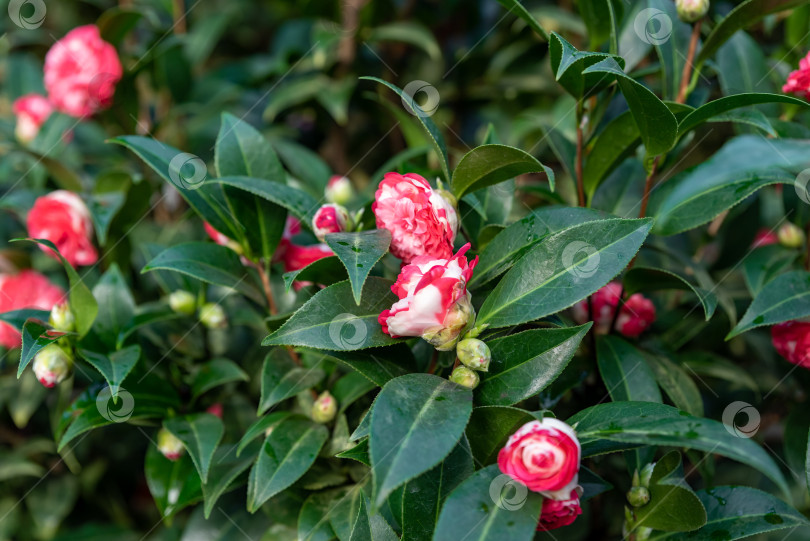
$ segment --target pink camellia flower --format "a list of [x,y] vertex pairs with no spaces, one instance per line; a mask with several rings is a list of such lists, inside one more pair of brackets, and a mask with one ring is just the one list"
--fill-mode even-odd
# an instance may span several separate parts
[[[616,329],[626,337],[637,337],[649,327],[656,319],[655,307],[652,302],[641,294],[637,293],[631,296],[624,302],[616,319]],[[610,330],[622,290],[620,282],[611,282],[592,295],[591,300],[592,318],[594,322],[594,331],[598,334],[607,334]],[[582,324],[588,321],[588,303],[587,299],[573,306],[573,316],[578,323]]]
[[[50,310],[62,301],[65,296],[64,291],[59,287],[51,283],[44,275],[32,270],[25,270],[15,275],[4,274],[0,275],[0,313],[27,308]],[[10,349],[21,346],[21,333],[7,323],[0,322],[0,345]]]
[[540,493],[546,498],[562,501],[570,499],[571,492],[577,487],[581,453],[580,445],[574,431],[568,424],[553,418],[542,418],[525,424],[508,439],[507,443],[500,451],[498,457],[498,465],[501,471],[516,481],[526,485],[528,489]]
[[53,112],[54,108],[50,101],[46,97],[36,94],[27,94],[14,101],[13,107],[13,111],[16,116],[16,125],[15,132],[17,139],[24,143],[27,143],[33,140],[39,132],[40,128]]
[[789,321],[771,326],[771,336],[774,347],[778,353],[791,363],[810,369],[810,322],[800,321]]
[[[70,191],[58,190],[38,198],[35,202],[27,217],[27,225],[29,237],[49,240],[54,244],[65,259],[73,266],[94,264],[98,259],[98,254],[91,241],[93,234],[93,226],[89,211],[80,197]],[[48,248],[41,246],[44,251],[55,257],[57,256]]]
[[53,45],[46,55],[44,67],[44,82],[49,98],[57,110],[78,118],[89,116],[111,104],[116,85],[123,75],[123,70],[115,48],[101,38],[98,27],[93,24],[75,28]]
[[794,71],[789,74],[786,84],[782,88],[783,92],[797,95],[806,99],[810,100],[810,51],[807,56],[799,61],[799,69]]
[[757,233],[755,237],[751,247],[755,248],[775,244],[777,244],[779,241],[778,235],[774,232],[767,228],[761,228]]
[[336,203],[342,205],[348,204],[353,195],[353,188],[351,182],[346,176],[334,175],[329,180],[325,190],[325,198],[331,203]]
[[349,220],[349,216],[347,210],[342,206],[335,204],[328,204],[320,207],[314,216],[312,226],[315,236],[322,242],[327,234],[346,231]]
[[570,492],[568,499],[562,500],[557,500],[546,498],[543,501],[541,515],[537,527],[537,531],[546,531],[558,528],[572,524],[582,512],[579,500],[582,490],[579,486]]
[[457,212],[451,203],[437,191],[432,189],[428,182],[421,176],[411,173],[403,175],[394,172],[386,174],[378,187],[372,209],[376,217],[377,228],[389,229],[392,235],[390,252],[407,264],[412,262],[416,257],[425,255],[437,259],[448,259],[452,256],[453,244],[458,228]]
[[471,278],[479,257],[468,263],[464,254],[470,247],[469,242],[449,259],[437,259],[427,255],[417,256],[410,264],[403,267],[392,289],[399,299],[390,309],[382,312],[378,319],[384,331],[393,337],[408,336],[420,336],[442,351],[452,349],[462,333],[474,320],[470,294],[465,287]]

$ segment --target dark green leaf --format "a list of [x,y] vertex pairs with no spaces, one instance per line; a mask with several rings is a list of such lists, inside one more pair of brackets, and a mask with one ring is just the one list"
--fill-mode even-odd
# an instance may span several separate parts
[[570,94],[577,99],[592,95],[610,84],[616,78],[602,73],[586,72],[587,68],[607,59],[614,59],[618,66],[624,66],[624,60],[620,57],[610,55],[606,53],[579,51],[572,45],[555,32],[552,32],[549,42],[549,50],[552,70],[558,83]]
[[189,456],[185,454],[175,461],[170,461],[162,455],[155,445],[149,445],[146,453],[145,464],[145,475],[147,484],[162,518],[169,518],[184,508],[201,500],[203,497],[200,479]]
[[355,370],[376,385],[381,387],[395,377],[403,375],[409,372],[408,368],[413,367],[414,361],[410,348],[403,344],[395,344],[395,345],[375,350],[373,353],[361,352],[328,351],[324,353],[333,359]]
[[93,330],[104,342],[110,348],[114,347],[120,333],[133,318],[135,311],[135,303],[128,286],[117,264],[113,263],[101,278],[92,291],[98,305],[98,316],[93,326]]
[[699,499],[685,480],[680,453],[676,451],[671,451],[655,463],[649,485],[650,497],[649,503],[641,507],[635,509],[638,527],[648,527],[656,530],[673,531],[693,531],[706,524],[707,517],[705,508]]
[[282,275],[285,285],[288,292],[294,281],[311,282],[320,285],[328,286],[348,278],[345,267],[336,256],[329,256],[317,260],[298,270],[287,272]]
[[261,378],[261,398],[258,412],[259,416],[276,404],[303,391],[315,386],[324,376],[323,371],[316,367],[310,368],[296,365],[284,348],[274,348],[265,358]]
[[662,403],[662,398],[654,374],[643,355],[632,345],[623,339],[616,336],[599,336],[597,340],[597,358],[600,375],[613,401],[637,401]]
[[680,365],[660,355],[648,355],[647,358],[659,384],[675,406],[696,416],[704,415],[703,401],[698,388],[694,381]]
[[107,242],[107,237],[110,225],[117,214],[123,206],[126,200],[126,193],[122,191],[111,191],[99,194],[94,194],[87,202],[87,206],[94,225],[99,245],[105,246]]
[[629,296],[639,292],[667,290],[673,289],[691,291],[696,295],[704,310],[706,321],[711,318],[717,306],[717,298],[715,294],[695,285],[685,277],[671,271],[655,268],[639,266],[635,266],[624,274],[623,281],[626,296]]
[[752,296],[756,296],[765,284],[783,271],[789,268],[799,255],[795,250],[786,248],[776,244],[759,247],[748,254],[742,262],[742,268],[747,287]]
[[359,306],[361,302],[361,297],[364,284],[374,266],[388,250],[391,240],[391,233],[385,229],[378,229],[369,231],[350,233],[335,233],[325,236],[325,242],[333,251],[343,264],[347,270],[355,302]]
[[334,456],[341,458],[345,458],[354,460],[366,465],[367,466],[371,466],[371,462],[369,454],[369,441],[367,437],[353,447]]
[[204,484],[208,481],[208,474],[215,451],[224,433],[224,426],[221,419],[211,413],[200,413],[183,417],[170,418],[164,421],[164,427],[180,440],[191,458]]
[[808,103],[797,98],[781,94],[755,93],[745,93],[722,97],[712,101],[696,109],[686,116],[679,124],[679,131],[681,135],[716,116],[738,108],[767,103],[788,103],[810,107]]
[[466,432],[472,452],[478,463],[486,465],[494,462],[501,448],[508,438],[512,434],[522,425],[535,418],[527,411],[512,407],[494,406],[474,407]]
[[805,317],[810,315],[810,273],[803,271],[793,271],[781,275],[766,284],[754,299],[742,318],[726,338],[727,340],[754,328],[765,325],[771,325]]
[[220,177],[229,176],[240,176],[271,180],[284,183],[286,179],[286,175],[270,143],[251,125],[228,113],[223,113],[221,125],[215,148],[215,163],[217,172]]
[[240,459],[236,453],[236,445],[218,446],[212,460],[207,482],[201,486],[205,502],[205,514],[206,518],[210,517],[212,511],[219,498],[227,491],[233,488],[235,480],[250,467],[254,460],[254,453],[249,453]]
[[20,356],[20,360],[17,373],[18,380],[28,365],[34,358],[40,350],[46,346],[55,342],[66,334],[52,331],[48,325],[42,321],[35,319],[28,319],[23,325],[21,332],[21,340],[22,344]]
[[307,193],[287,185],[259,178],[240,176],[227,176],[216,180],[215,182],[243,190],[287,209],[307,227],[311,224],[313,218],[320,205],[314,198]]
[[464,194],[506,181],[522,174],[543,172],[547,175],[552,191],[554,187],[554,171],[544,165],[531,155],[517,148],[498,144],[489,144],[477,147],[469,151],[461,160],[453,172],[451,185],[454,195],[460,199]]
[[117,397],[121,384],[136,364],[141,356],[141,348],[137,344],[109,354],[102,354],[83,349],[79,350],[80,355],[90,364],[100,372],[107,382],[110,388],[113,398]]
[[547,41],[549,40],[549,36],[536,19],[522,4],[519,0],[498,0],[500,4],[519,17],[523,20],[540,36]]
[[249,427],[239,442],[236,452],[238,457],[249,444],[259,436],[266,437],[267,431],[276,425],[281,421],[293,414],[289,412],[274,412],[260,418]]
[[207,391],[224,384],[235,381],[248,381],[250,377],[235,363],[227,359],[217,358],[200,365],[191,384],[192,397],[196,398]]

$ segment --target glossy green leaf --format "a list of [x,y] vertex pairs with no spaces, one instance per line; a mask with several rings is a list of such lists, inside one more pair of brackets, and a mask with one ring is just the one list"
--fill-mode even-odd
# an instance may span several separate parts
[[267,500],[288,487],[306,473],[315,460],[321,448],[328,438],[328,432],[326,428],[300,416],[293,416],[284,420],[266,437],[258,458],[251,470],[248,485],[248,494],[247,507],[249,512],[253,513]]
[[716,295],[711,291],[706,290],[695,285],[685,277],[672,271],[656,268],[635,266],[628,270],[623,277],[623,282],[625,289],[625,293],[628,297],[636,293],[641,292],[667,290],[681,290],[690,291],[695,294],[704,310],[707,322],[713,315],[718,303]]
[[375,229],[375,230],[350,233],[334,233],[326,236],[325,241],[344,265],[348,274],[355,303],[360,306],[363,287],[368,276],[374,266],[388,250],[391,240],[391,233],[385,229]]
[[106,246],[109,228],[113,220],[123,206],[126,200],[126,193],[122,191],[111,191],[94,195],[87,202],[87,207],[94,225],[99,245]]
[[803,271],[793,271],[781,275],[768,282],[754,299],[742,318],[726,338],[727,340],[754,328],[765,325],[771,325],[810,316],[810,273]]
[[118,337],[121,332],[134,317],[135,309],[135,302],[127,284],[117,264],[113,263],[94,287],[92,292],[98,304],[98,315],[93,325],[93,330],[106,345],[111,348],[115,346]]
[[347,491],[344,487],[332,490],[313,493],[303,502],[298,518],[298,540],[303,541],[330,541],[335,538],[335,533],[330,524],[329,518],[334,511],[334,503],[346,495]]
[[756,296],[762,289],[765,284],[785,270],[789,268],[799,255],[796,251],[775,244],[759,247],[748,254],[742,262],[742,269],[748,289],[752,296]]
[[704,415],[703,401],[698,387],[686,370],[676,363],[660,355],[648,355],[647,359],[660,386],[676,407],[696,416]]
[[201,413],[182,417],[174,417],[164,421],[163,426],[179,439],[191,457],[203,483],[207,482],[208,474],[215,451],[224,433],[224,426],[221,419],[211,413]]
[[[205,503],[204,507],[206,519],[210,517],[215,505],[221,496],[236,485],[236,480],[250,467],[254,460],[255,452],[246,454],[240,458],[236,451],[236,445],[224,445],[217,448],[210,466],[207,482],[201,485]],[[256,444],[256,450],[260,447]]]
[[613,401],[623,401],[662,402],[662,397],[653,372],[642,354],[632,345],[623,339],[612,335],[597,337],[597,360],[600,374],[610,396]]
[[161,303],[153,305],[141,305],[136,309],[136,313],[132,318],[121,330],[116,340],[115,348],[120,349],[131,335],[143,327],[156,323],[173,319],[177,319],[184,316],[174,311],[167,305]]
[[305,192],[287,185],[265,179],[241,176],[225,176],[214,181],[223,185],[241,189],[287,209],[307,227],[309,227],[316,212],[320,206],[317,200]]
[[410,349],[404,344],[396,344],[392,346],[378,349],[371,352],[356,351],[352,352],[338,351],[328,351],[324,353],[329,357],[354,370],[361,374],[374,384],[381,387],[394,378],[406,374],[413,365],[413,355]]
[[350,282],[346,281],[337,283],[318,292],[275,332],[263,340],[262,345],[285,345],[344,351],[350,351],[394,344],[396,340],[383,332],[377,320],[380,313],[391,306],[397,299],[390,289],[391,282],[382,278],[372,277],[365,282],[361,304],[356,305],[352,296]]
[[473,454],[478,464],[488,465],[494,462],[498,453],[510,435],[524,424],[535,418],[527,411],[512,407],[498,406],[483,406],[474,408],[468,425],[466,429],[466,434]]
[[195,374],[191,384],[192,397],[196,398],[202,394],[216,387],[230,382],[241,381],[249,381],[249,376],[235,362],[222,358],[217,358],[200,365]]
[[144,15],[138,11],[114,7],[104,11],[99,18],[97,22],[102,39],[116,46],[120,44],[128,33],[134,28]]
[[57,341],[66,334],[50,330],[50,327],[42,321],[33,318],[27,320],[23,325],[21,332],[21,339],[22,345],[20,355],[20,360],[17,372],[17,377],[19,380],[25,369],[39,352],[44,347]]
[[585,191],[589,199],[592,199],[597,188],[608,175],[613,170],[625,159],[630,156],[641,141],[640,131],[631,112],[625,111],[609,122],[599,135],[595,139],[590,152],[587,156],[583,171],[583,180]]
[[738,108],[767,103],[786,103],[810,107],[807,102],[791,96],[780,94],[758,93],[742,93],[723,97],[707,103],[688,114],[679,124],[679,130],[681,135],[714,117]]
[[359,501],[359,509],[349,537],[349,541],[396,541],[398,538],[382,516],[378,514],[370,514],[371,503],[365,495],[361,493]]
[[271,180],[283,183],[286,179],[286,175],[276,154],[269,142],[251,125],[228,113],[223,113],[221,125],[215,148],[215,163],[218,176],[243,176]]
[[320,285],[328,286],[348,278],[346,268],[336,256],[329,256],[317,260],[302,268],[294,271],[284,273],[282,276],[286,289],[289,291],[295,281],[310,282]]
[[547,41],[549,40],[549,35],[542,27],[537,20],[522,4],[519,0],[499,0],[497,1],[510,12],[515,14],[528,24],[540,37]]
[[332,393],[338,404],[339,412],[342,413],[354,402],[374,389],[377,386],[360,373],[353,371],[340,377],[334,384],[332,388]]
[[133,345],[123,349],[107,354],[96,353],[85,349],[80,349],[79,353],[81,357],[99,371],[108,383],[113,398],[116,398],[123,381],[129,374],[141,357],[141,348],[137,345]]
[[144,468],[145,472],[146,482],[161,516],[165,518],[171,517],[181,510],[201,500],[203,497],[200,479],[189,456],[185,454],[175,461],[170,461],[162,455],[155,445],[149,445],[147,449]]
[[646,237],[652,225],[652,221],[648,219],[634,220],[610,219],[571,227],[547,237],[528,252],[501,280],[492,293],[488,296],[480,310],[477,321],[480,325],[486,323],[494,327],[502,327],[531,321],[555,313],[576,303],[605,285],[630,262]]
[[624,66],[624,60],[620,57],[610,55],[606,53],[579,51],[572,45],[555,32],[552,32],[549,41],[549,50],[552,70],[558,83],[570,94],[575,98],[579,99],[583,97],[592,95],[610,84],[615,78],[602,73],[586,72],[587,68],[609,58],[614,58],[618,66]]
[[671,451],[656,462],[649,483],[650,500],[648,504],[635,509],[638,527],[644,527],[666,531],[691,531],[696,530],[706,524],[707,516],[706,510],[700,500],[685,480],[680,452]]
[[554,381],[567,366],[592,324],[590,322],[582,326],[569,328],[531,330],[488,341],[492,356],[489,371],[480,373],[481,382],[475,391],[475,400],[478,405],[512,405],[538,393]]
[[275,348],[265,357],[261,377],[261,398],[258,412],[259,416],[276,404],[314,386],[323,378],[324,374],[322,370],[316,367],[310,368],[296,365],[283,348]]
[[409,374],[394,379],[387,383],[376,399],[371,413],[370,452],[374,485],[374,498],[378,507],[383,503],[390,493],[404,483],[435,466],[451,452],[461,437],[472,410],[472,400],[471,391],[437,376],[426,374]]
[[501,473],[497,465],[490,465],[476,472],[453,491],[447,499],[439,517],[434,539],[463,539],[467,541],[529,541],[533,539],[541,511],[543,498],[537,493],[529,491],[505,475]]
[[261,417],[250,426],[245,432],[238,444],[236,452],[238,457],[249,445],[253,441],[259,436],[266,437],[267,431],[292,414],[291,412],[283,411],[270,413]]
[[354,460],[368,466],[371,466],[371,462],[369,454],[369,444],[368,437],[353,447],[336,455],[336,457],[350,459]]
[[461,198],[464,194],[506,181],[523,174],[544,172],[547,176],[552,190],[554,189],[554,172],[525,151],[509,146],[497,144],[487,144],[472,149],[463,157],[453,172],[451,185],[453,193],[457,198]]

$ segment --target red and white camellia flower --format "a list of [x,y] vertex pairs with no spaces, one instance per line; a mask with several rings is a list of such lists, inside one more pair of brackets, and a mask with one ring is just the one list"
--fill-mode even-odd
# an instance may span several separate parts
[[[93,225],[89,211],[80,197],[72,192],[64,190],[58,190],[37,199],[27,216],[27,225],[29,237],[40,239],[46,239],[52,242],[67,261],[73,266],[94,264],[98,259],[98,254],[92,242],[93,232]],[[57,256],[48,248],[41,246],[44,251],[55,257]]]
[[537,531],[546,531],[558,528],[572,524],[582,512],[580,505],[580,497],[582,492],[582,488],[578,486],[571,491],[568,498],[563,500],[557,500],[546,497],[543,501],[541,515],[537,527]]
[[526,485],[528,489],[540,493],[546,498],[562,501],[570,499],[571,492],[577,487],[581,455],[581,448],[573,428],[567,424],[554,418],[545,418],[526,423],[508,439],[507,443],[500,451],[498,457],[498,465],[501,471],[516,481]]
[[799,69],[794,71],[789,74],[786,84],[782,88],[783,92],[797,95],[806,99],[810,100],[810,51],[807,56],[800,60],[799,65]]
[[[65,293],[61,288],[51,283],[44,275],[32,270],[25,270],[16,275],[6,274],[0,275],[0,313],[27,308],[31,308],[43,310],[50,310],[64,299]],[[10,349],[21,346],[21,333],[7,323],[0,322],[0,345]]]
[[382,312],[378,319],[384,331],[393,337],[408,336],[420,336],[440,350],[452,350],[462,333],[474,320],[470,294],[465,287],[471,278],[478,259],[468,262],[464,255],[470,247],[469,242],[449,259],[437,259],[427,255],[417,256],[410,264],[403,267],[392,289],[399,299],[390,309]]
[[111,105],[116,86],[123,74],[123,69],[115,48],[101,38],[98,27],[93,24],[75,28],[54,44],[45,57],[44,72],[44,83],[50,100],[59,111],[78,118],[89,116]]
[[[629,297],[622,306],[616,319],[615,328],[625,336],[633,338],[637,337],[653,324],[656,318],[656,312],[653,303],[641,294],[637,293]],[[594,322],[594,331],[598,334],[607,334],[610,330],[623,289],[619,282],[611,282],[599,290],[591,296],[591,317]],[[587,299],[573,306],[573,316],[578,323],[582,324],[588,321],[589,312]]]
[[772,342],[777,352],[787,360],[792,363],[810,369],[810,322],[800,321],[790,321],[778,324],[771,327]]
[[41,127],[54,111],[53,105],[46,97],[36,94],[28,94],[15,100],[13,106],[13,111],[16,117],[16,123],[15,134],[18,140],[24,143],[27,143],[33,140],[39,132]]
[[389,229],[392,235],[390,250],[393,255],[403,260],[405,264],[411,263],[417,256],[429,256],[435,259],[448,259],[452,256],[453,244],[458,228],[457,212],[451,203],[437,191],[421,176],[411,173],[403,175],[394,172],[386,174],[378,187],[372,209],[376,217],[377,228]]
[[347,230],[347,225],[349,222],[349,215],[346,209],[340,205],[336,204],[328,204],[320,207],[313,218],[312,227],[314,234],[322,242],[327,234],[343,232]]

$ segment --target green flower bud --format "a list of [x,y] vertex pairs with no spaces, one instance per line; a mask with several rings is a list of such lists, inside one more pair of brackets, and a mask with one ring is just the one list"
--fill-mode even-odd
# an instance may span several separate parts
[[219,304],[213,303],[205,303],[200,309],[199,320],[207,327],[212,329],[219,328],[224,328],[227,324],[227,319],[224,310]]
[[334,419],[337,412],[337,402],[334,398],[328,391],[323,391],[315,401],[312,407],[311,416],[314,421],[318,423],[327,423]]
[[336,203],[341,205],[345,205],[351,200],[354,195],[354,190],[350,180],[344,176],[335,175],[331,177],[325,190],[325,199],[331,203]]
[[640,507],[645,505],[649,502],[650,498],[650,494],[648,489],[642,486],[634,486],[628,491],[627,495],[627,499],[630,504],[634,507]]
[[68,302],[65,302],[54,306],[53,307],[50,314],[49,323],[56,330],[62,332],[71,332],[75,330],[75,319]]
[[649,463],[643,468],[640,474],[640,480],[639,485],[645,487],[649,487],[650,480],[656,463]]
[[169,460],[174,461],[178,459],[183,454],[184,448],[182,442],[168,430],[162,427],[157,434],[157,446],[159,451]]
[[790,222],[787,222],[778,229],[777,235],[781,245],[788,248],[798,248],[803,246],[805,242],[805,234],[801,228]]
[[196,309],[196,297],[190,292],[183,290],[177,290],[169,295],[169,303],[172,310],[177,313],[188,315],[193,315]]
[[449,379],[451,381],[467,388],[474,389],[479,383],[479,377],[477,373],[463,365],[458,365],[453,371]]
[[489,348],[483,341],[473,338],[468,338],[459,342],[457,346],[457,357],[461,363],[471,369],[487,372],[491,359],[491,353]]
[[70,375],[73,365],[73,359],[59,346],[55,344],[49,344],[40,350],[34,358],[33,365],[33,370],[37,378],[44,387],[51,388],[63,381]]
[[683,21],[689,23],[695,22],[705,16],[709,9],[710,4],[709,0],[676,0],[676,7],[679,18]]
[[445,318],[443,326],[428,329],[420,336],[440,351],[449,351],[455,347],[459,339],[475,321],[475,313],[471,301],[471,297],[468,291],[466,296],[461,297],[450,309]]
[[440,195],[449,203],[454,207],[452,208],[458,208],[458,202],[455,196],[450,192],[444,189],[439,189],[435,191]]

